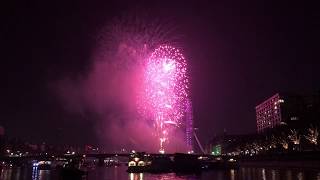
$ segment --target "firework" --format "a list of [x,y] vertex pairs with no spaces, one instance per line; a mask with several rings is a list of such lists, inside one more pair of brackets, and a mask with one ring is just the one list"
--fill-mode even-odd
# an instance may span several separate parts
[[164,146],[169,140],[170,132],[181,124],[186,111],[186,102],[188,98],[188,82],[186,64],[186,60],[180,51],[172,46],[164,45],[156,49],[147,60],[144,79],[144,95],[145,99],[144,106],[147,111],[152,117],[160,143],[160,152],[164,152]]
[[[95,57],[99,60],[107,61],[110,69],[117,74],[126,74],[125,78],[129,78],[129,85],[125,92],[124,97],[133,97],[134,107],[137,107],[137,117],[131,117],[138,119],[139,123],[146,125],[145,127],[152,129],[153,134],[159,139],[160,149],[164,151],[164,145],[168,144],[170,140],[174,130],[178,127],[184,128],[186,117],[189,125],[192,120],[191,114],[185,111],[190,111],[191,105],[187,109],[188,89],[188,82],[186,65],[186,61],[182,53],[175,47],[179,47],[179,36],[176,36],[176,30],[175,25],[167,21],[152,18],[147,14],[141,14],[141,12],[135,12],[114,19],[102,30],[98,39]],[[190,127],[187,131],[187,139],[190,139]],[[162,44],[169,44],[173,46],[165,45],[159,46]],[[147,132],[143,128],[142,132]],[[121,80],[121,83],[127,83]],[[140,144],[135,145],[140,146]]]

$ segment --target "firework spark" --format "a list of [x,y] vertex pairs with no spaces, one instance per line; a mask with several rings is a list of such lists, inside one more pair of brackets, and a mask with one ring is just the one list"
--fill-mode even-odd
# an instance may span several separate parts
[[178,39],[174,32],[176,28],[170,21],[166,20],[151,18],[148,13],[144,13],[134,11],[123,15],[113,19],[109,25],[102,29],[99,37],[97,38],[98,42],[98,51],[103,52],[103,59],[108,59],[112,61],[119,67],[123,69],[131,69],[144,63],[145,61],[154,50],[156,48],[161,44],[166,44],[170,42],[170,44],[175,44]]
[[186,64],[186,60],[180,51],[172,46],[165,45],[159,47],[151,54],[150,58],[148,58],[145,69],[144,84],[144,93],[145,101],[143,102],[144,108],[151,116],[154,121],[156,131],[160,141],[160,152],[164,152],[164,146],[169,140],[170,132],[181,124],[181,121],[185,115],[186,102],[188,98],[188,82]]

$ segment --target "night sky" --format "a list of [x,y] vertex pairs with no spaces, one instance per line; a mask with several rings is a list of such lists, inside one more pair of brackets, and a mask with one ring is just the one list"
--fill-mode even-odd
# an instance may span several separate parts
[[84,76],[88,73],[96,41],[97,32],[112,19],[133,9],[145,10],[160,18],[165,17],[175,24],[178,28],[182,46],[189,63],[192,87],[191,91],[194,110],[194,123],[199,129],[200,140],[206,142],[215,134],[219,134],[225,129],[232,134],[255,132],[255,105],[279,91],[311,93],[320,90],[319,34],[320,30],[319,13],[312,4],[304,4],[302,0],[296,3],[292,1],[284,2],[265,0],[267,1],[195,1],[191,2],[179,1],[133,2],[81,1],[23,1],[8,1],[0,6],[1,17],[0,34],[1,54],[0,125],[4,127],[9,137],[19,137],[32,142],[83,144],[97,143],[94,131],[95,115],[90,113],[83,114],[71,113],[65,110],[54,89],[54,83],[66,77]]

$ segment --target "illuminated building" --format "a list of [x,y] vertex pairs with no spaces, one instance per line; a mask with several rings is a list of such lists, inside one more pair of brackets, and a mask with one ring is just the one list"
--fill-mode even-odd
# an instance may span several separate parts
[[220,156],[221,154],[221,145],[215,145],[217,146],[213,146],[211,154],[215,156]]
[[192,104],[190,100],[187,101],[186,118],[186,122],[185,120],[186,126],[186,141],[187,149],[188,153],[192,153],[193,151],[193,140],[192,142],[193,138],[193,115],[192,110],[193,112],[192,105]]
[[256,111],[256,115],[257,129],[258,133],[263,132],[265,129],[272,128],[281,124],[282,120],[281,113],[281,104],[284,103],[284,99],[281,99],[279,93],[277,93],[263,102],[257,106],[255,107]]
[[298,127],[306,125],[309,122],[316,120],[319,116],[319,95],[312,95],[304,96],[295,94],[281,93],[277,93],[261,103],[255,107],[256,113],[257,132],[260,133],[264,132],[268,129],[272,129],[281,125],[293,127]]

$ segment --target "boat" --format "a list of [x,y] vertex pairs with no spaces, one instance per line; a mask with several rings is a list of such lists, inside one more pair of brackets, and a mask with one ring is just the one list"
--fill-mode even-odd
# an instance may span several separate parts
[[150,159],[150,155],[143,152],[138,152],[136,153],[131,153],[129,159],[128,163],[128,167],[127,172],[134,173],[147,172],[149,170],[151,163]]

